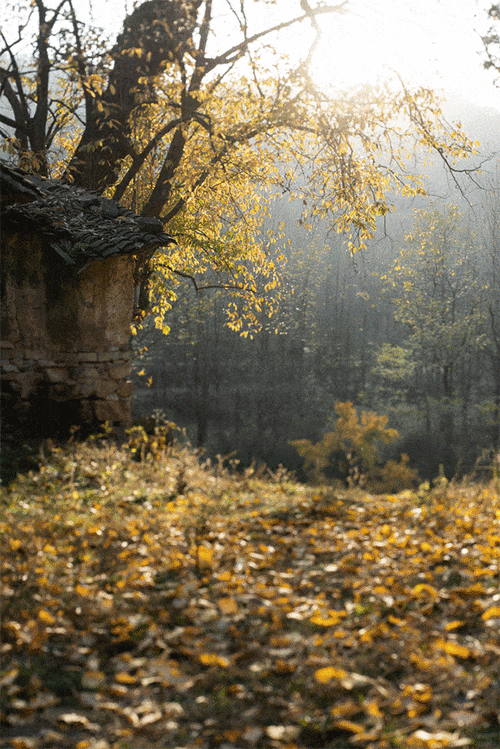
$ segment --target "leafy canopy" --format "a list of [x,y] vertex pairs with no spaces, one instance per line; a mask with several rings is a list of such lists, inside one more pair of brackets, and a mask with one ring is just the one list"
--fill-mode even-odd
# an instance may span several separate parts
[[[93,21],[79,18],[74,0],[37,0],[12,6],[19,22],[19,37],[2,30],[0,127],[6,153],[22,167],[67,179],[122,201],[144,216],[160,217],[178,244],[154,256],[137,258],[146,297],[150,294],[157,325],[167,331],[165,314],[175,298],[177,285],[187,276],[200,288],[224,287],[233,297],[228,308],[230,326],[243,332],[248,326],[259,328],[279,303],[285,233],[265,230],[272,202],[283,197],[300,201],[304,225],[317,220],[345,236],[352,252],[362,249],[392,205],[395,192],[411,195],[425,192],[422,177],[408,170],[408,152],[418,146],[436,154],[453,171],[455,160],[475,148],[457,126],[451,133],[430,90],[409,91],[401,82],[326,95],[309,75],[309,64],[321,32],[321,15],[345,11],[344,6],[321,6],[298,13],[283,1],[148,0],[124,18],[123,30],[112,47]],[[308,30],[314,18],[312,46],[301,61],[287,59],[279,49],[288,28],[306,22]],[[259,10],[270,3],[280,9],[280,21],[268,28],[259,27]],[[36,21],[37,27],[29,59],[22,42]]]

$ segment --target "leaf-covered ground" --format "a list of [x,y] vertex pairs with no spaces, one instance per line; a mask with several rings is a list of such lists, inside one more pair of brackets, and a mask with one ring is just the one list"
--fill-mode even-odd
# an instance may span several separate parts
[[202,469],[189,451],[171,447],[163,459],[133,463],[126,451],[88,444],[55,452],[38,473],[23,477],[3,493],[0,525],[2,549],[1,746],[89,749],[173,747],[179,749],[293,749],[359,747],[436,748],[470,746],[480,749],[498,749],[500,742],[500,497],[498,484],[443,485],[419,493],[379,497],[297,485],[283,475],[231,477],[214,467]]

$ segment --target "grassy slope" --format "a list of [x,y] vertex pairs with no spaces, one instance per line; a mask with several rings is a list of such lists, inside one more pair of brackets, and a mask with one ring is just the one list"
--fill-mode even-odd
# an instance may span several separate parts
[[133,463],[129,455],[110,445],[87,444],[55,452],[39,473],[19,478],[2,498],[2,668],[0,674],[3,720],[0,747],[144,748],[163,747],[239,749],[325,747],[459,747],[498,748],[500,736],[500,501],[498,485],[437,485],[431,492],[380,497],[299,486],[283,476],[233,478],[213,468],[202,469],[190,451],[175,448],[155,462]]

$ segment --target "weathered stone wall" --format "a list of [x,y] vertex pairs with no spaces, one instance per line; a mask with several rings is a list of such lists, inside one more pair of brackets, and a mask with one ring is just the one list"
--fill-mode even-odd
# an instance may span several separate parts
[[130,325],[133,302],[133,258],[123,255],[93,262],[80,272],[60,260],[52,248],[44,246],[43,238],[18,233],[14,236],[3,237],[2,258],[2,419],[5,425],[23,425],[32,433],[54,434],[66,431],[73,424],[91,428],[106,420],[117,423],[125,423],[129,420],[132,386],[129,380],[131,364],[130,339]]

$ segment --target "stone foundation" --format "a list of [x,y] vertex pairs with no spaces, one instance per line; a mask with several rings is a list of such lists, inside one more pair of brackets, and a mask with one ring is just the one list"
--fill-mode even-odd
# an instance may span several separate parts
[[129,379],[131,370],[131,351],[112,347],[108,351],[80,353],[56,351],[52,352],[32,350],[18,351],[11,343],[2,343],[1,377],[2,381],[2,419],[3,423],[30,433],[54,436],[68,432],[71,426],[84,425],[87,431],[105,422],[125,424],[130,420],[130,402],[133,386]]

